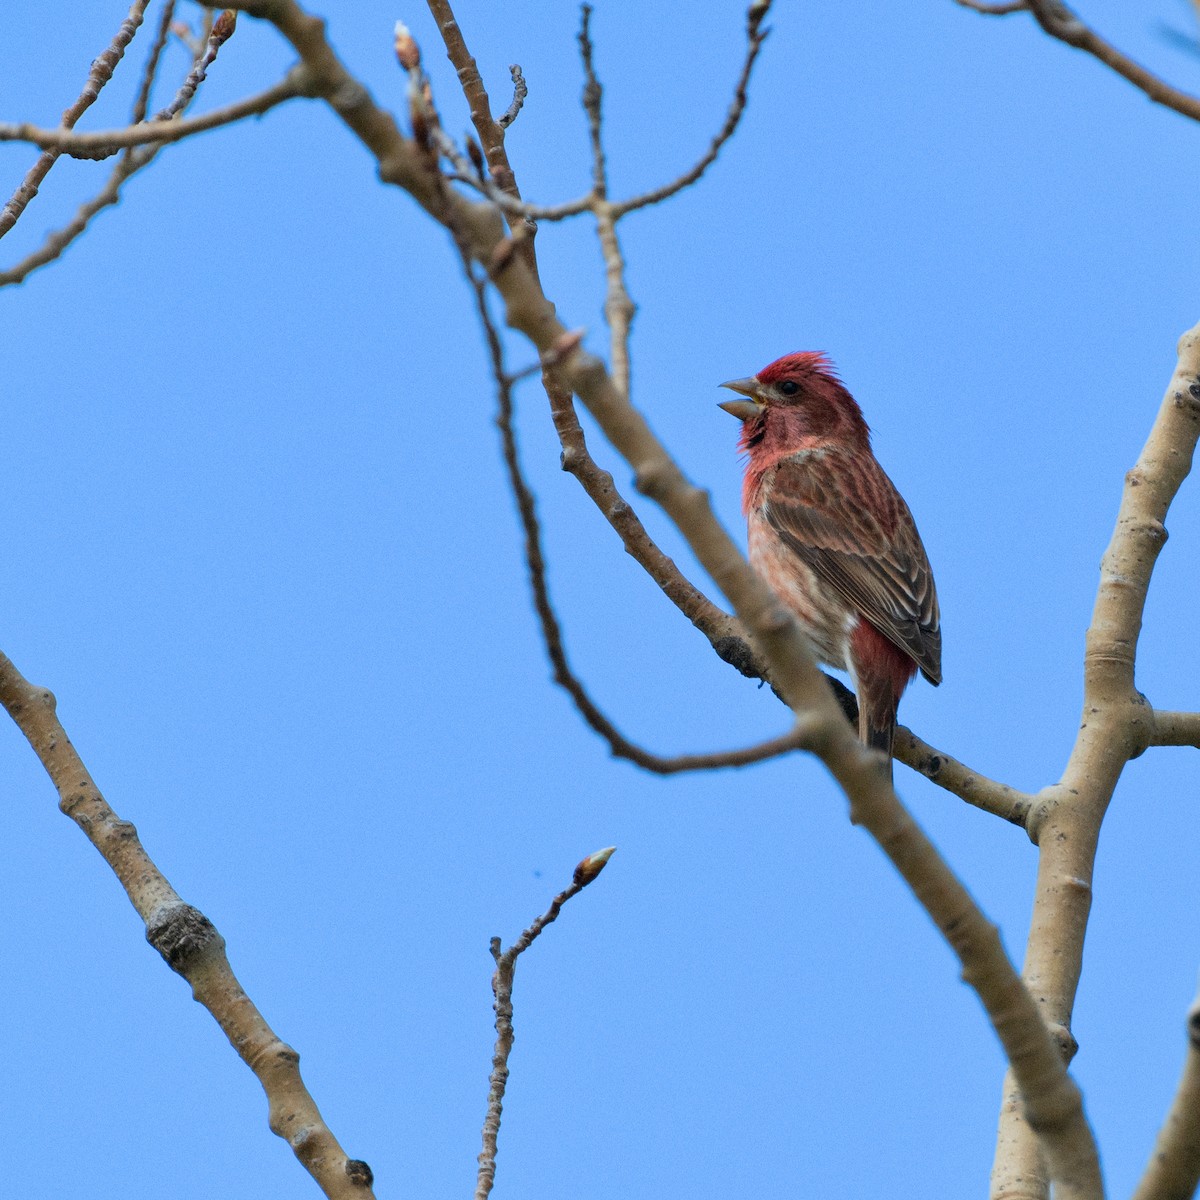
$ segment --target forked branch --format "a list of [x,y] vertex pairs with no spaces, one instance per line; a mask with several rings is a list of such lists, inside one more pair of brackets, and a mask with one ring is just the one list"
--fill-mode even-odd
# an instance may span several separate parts
[[[1145,446],[1126,478],[1114,532],[1101,563],[1100,580],[1084,653],[1084,704],[1076,740],[1060,783],[1039,792],[1026,824],[1041,850],[1024,975],[1044,1017],[1069,1055],[1075,1046],[1071,1027],[1091,903],[1095,856],[1102,822],[1125,765],[1152,744],[1156,715],[1134,684],[1137,647],[1150,578],[1166,538],[1166,513],[1190,468],[1200,429],[1200,328],[1199,324],[1179,338],[1177,362]],[[1036,1132],[1027,1127],[1011,1078],[1006,1082],[992,1182],[993,1197],[1040,1194],[1029,1184],[1042,1173]]]
[[[87,229],[93,218],[105,209],[118,203],[125,183],[153,161],[165,143],[127,148],[110,172],[104,187],[81,206],[67,225],[50,233],[42,244],[13,266],[0,272],[0,287],[20,283],[35,270],[55,260]],[[228,11],[211,23],[207,37],[197,48],[191,70],[169,105],[155,119],[166,120],[177,116],[186,110],[223,44],[233,34],[235,13]],[[166,44],[174,11],[173,1],[164,5],[157,36],[145,68],[133,109],[132,126],[144,121],[162,52]],[[49,150],[44,157],[57,158],[58,152]]]
[[[107,49],[94,60],[80,95],[63,113],[61,127],[69,131],[96,99],[109,80],[142,22],[149,0],[135,0],[125,20]],[[61,154],[60,149],[46,148],[0,212],[0,237],[4,236],[15,224],[29,203],[37,194],[41,185]]]
[[485,281],[477,275],[472,263],[464,257],[464,269],[473,291],[488,350],[498,402],[497,425],[501,433],[502,450],[508,476],[522,526],[527,573],[546,651],[551,663],[554,681],[568,694],[586,723],[608,743],[611,753],[653,773],[663,775],[746,766],[806,747],[803,732],[798,729],[755,745],[730,751],[681,755],[669,757],[654,754],[626,738],[599,707],[568,662],[560,624],[550,599],[536,501],[522,468],[514,425],[513,378],[506,372],[502,340],[488,309]]

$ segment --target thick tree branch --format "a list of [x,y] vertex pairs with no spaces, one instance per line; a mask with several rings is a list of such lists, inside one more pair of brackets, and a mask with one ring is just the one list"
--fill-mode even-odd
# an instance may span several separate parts
[[557,919],[563,905],[596,879],[615,851],[615,847],[609,847],[591,854],[579,863],[574,872],[571,884],[554,898],[548,910],[534,921],[506,951],[501,952],[499,938],[493,938],[490,947],[496,966],[492,982],[497,1036],[493,1056],[486,1116],[483,1128],[483,1148],[478,1158],[478,1170],[475,1200],[487,1200],[494,1184],[499,1131],[502,1115],[503,1101],[509,1074],[508,1062],[514,1042],[512,997],[517,959],[549,925]]
[[1200,995],[1189,1008],[1187,1023],[1187,1049],[1184,1068],[1175,1096],[1144,1173],[1131,1200],[1190,1200],[1200,1183]]
[[1189,712],[1161,711],[1156,710],[1153,715],[1154,728],[1150,738],[1150,744],[1154,746],[1187,746],[1200,748],[1200,713]]
[[577,338],[562,324],[521,254],[502,254],[506,228],[498,206],[470,202],[447,187],[425,150],[400,133],[394,120],[347,71],[325,37],[323,22],[304,12],[294,0],[244,0],[235,7],[271,21],[302,57],[312,94],[321,96],[378,160],[380,178],[403,188],[469,247],[472,257],[487,267],[504,305],[506,324],[524,334],[540,354],[553,363],[552,374],[580,398],[633,471],[637,489],[660,505],[734,608],[779,692],[796,715],[797,725],[848,796],[852,818],[871,832],[961,960],[963,976],[979,994],[1014,1070],[1030,1126],[1038,1132],[1061,1200],[1093,1200],[1103,1194],[1098,1158],[1080,1098],[1032,998],[1009,963],[996,932],[896,797],[880,757],[858,742],[809,654],[806,637],[715,519],[706,493],[690,482],[598,359],[580,349]]
[[[1166,539],[1165,516],[1189,469],[1200,429],[1200,328],[1199,324],[1179,339],[1177,364],[1144,449],[1127,477],[1114,533],[1101,564],[1101,578],[1084,652],[1084,704],[1078,735],[1060,783],[1039,793],[1026,824],[1040,848],[1038,876],[1024,974],[1044,1018],[1069,1056],[1075,1046],[1071,1025],[1091,901],[1095,852],[1104,815],[1125,764],[1151,744],[1156,722],[1151,708],[1135,687],[1134,668],[1145,600],[1153,568]],[[1040,1177],[1038,1148],[1024,1122],[1011,1077],[1006,1081],[992,1182],[992,1197],[1041,1197],[1047,1193]]]
[[[573,475],[621,539],[624,548],[655,581],[670,601],[707,637],[720,656],[750,677],[765,678],[765,670],[754,658],[741,623],[714,604],[684,576],[672,559],[653,541],[631,504],[621,495],[610,472],[600,468],[591,455],[573,404],[572,393],[543,371],[543,384],[550,402],[550,411],[562,448],[562,468]],[[449,57],[458,74],[491,174],[511,196],[519,197],[519,188],[504,145],[504,130],[492,118],[487,93],[447,0],[429,0],[430,9],[438,24]],[[520,228],[512,241],[501,247],[504,253],[521,251],[536,274],[536,253],[525,228]],[[505,211],[511,227],[518,214]],[[501,264],[499,255],[493,259],[492,270]]]
[[33,749],[59,793],[61,810],[74,821],[108,863],[146,927],[147,940],[191,986],[194,998],[210,1012],[242,1059],[257,1077],[268,1097],[270,1129],[287,1142],[330,1200],[369,1200],[372,1194],[369,1168],[362,1161],[348,1159],[318,1111],[299,1074],[297,1053],[279,1039],[243,990],[226,957],[224,939],[202,912],[183,902],[144,850],[133,825],[119,818],[100,793],[57,718],[54,695],[29,683],[6,656],[0,653],[0,700]]

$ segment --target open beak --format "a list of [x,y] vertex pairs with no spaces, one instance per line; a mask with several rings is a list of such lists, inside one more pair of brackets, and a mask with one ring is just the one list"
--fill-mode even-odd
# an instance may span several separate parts
[[749,398],[742,400],[732,400],[719,403],[719,407],[744,422],[755,419],[764,411],[765,407],[758,399],[759,382],[756,376],[728,381],[720,385]]

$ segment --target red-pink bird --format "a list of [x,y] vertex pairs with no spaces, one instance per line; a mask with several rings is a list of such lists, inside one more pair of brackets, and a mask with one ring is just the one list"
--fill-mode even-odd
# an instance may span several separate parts
[[899,699],[918,669],[935,686],[941,682],[941,638],[938,602],[928,559],[909,509],[871,451],[869,429],[859,407],[823,353],[801,351],[778,359],[754,376],[721,385],[746,397],[719,405],[743,422],[739,444],[747,456],[743,490],[751,563],[798,619],[820,661],[850,674],[858,699],[860,740],[891,756]]

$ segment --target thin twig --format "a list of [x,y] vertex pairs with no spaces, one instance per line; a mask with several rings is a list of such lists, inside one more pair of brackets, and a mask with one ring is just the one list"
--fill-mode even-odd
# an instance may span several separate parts
[[528,95],[528,86],[519,64],[513,64],[509,67],[514,90],[512,99],[506,111],[497,119],[497,123],[501,128],[506,130],[515,121],[521,110]]
[[762,28],[762,22],[768,14],[771,0],[757,0],[749,9],[747,15],[747,51],[724,124],[715,136],[706,151],[691,169],[669,183],[613,205],[614,217],[619,218],[630,212],[659,203],[697,182],[717,158],[723,146],[735,133],[747,105],[749,85],[754,67],[769,31]]
[[587,117],[593,168],[593,195],[601,199],[607,199],[608,189],[606,160],[602,136],[602,88],[594,68],[594,49],[590,36],[590,19],[594,10],[591,4],[585,3],[581,5],[581,27],[577,38],[585,74],[585,83],[582,99],[584,110]]
[[[76,100],[62,115],[62,129],[71,129],[90,105],[94,103],[103,87],[107,84],[142,22],[149,0],[135,0],[110,46],[92,62],[84,87]],[[44,151],[31,168],[0,214],[0,239],[13,227],[29,203],[37,194],[41,184],[62,153],[60,149],[44,147]]]
[[[449,0],[427,0],[429,9],[436,23],[449,59],[454,67],[486,160],[489,174],[504,201],[499,201],[511,228],[529,219],[523,209],[520,193],[504,147],[505,128],[515,116],[507,122],[494,120],[490,109],[490,100],[475,59],[469,52]],[[518,97],[525,98],[519,89],[520,67],[512,67],[515,88],[513,103],[519,111]],[[526,231],[531,237],[535,230],[531,228]]]
[[1032,796],[973,771],[951,756],[930,746],[905,727],[901,726],[896,729],[894,757],[941,787],[974,806],[1023,828],[1035,802]]
[[1028,11],[1026,0],[997,0],[997,2],[988,2],[988,0],[954,0],[961,6],[982,14],[1000,16],[1020,11]]
[[1153,101],[1194,120],[1200,121],[1200,98],[1174,87],[1120,51],[1089,27],[1061,0],[1025,0],[1020,4],[991,4],[975,0],[955,0],[961,6],[990,15],[1000,15],[1020,11],[1029,11],[1044,31],[1052,37],[1091,55],[1141,90]]
[[[18,284],[35,270],[57,259],[88,227],[93,218],[106,208],[118,204],[123,186],[128,179],[149,165],[163,148],[163,142],[155,145],[131,147],[122,153],[101,191],[82,205],[67,225],[50,233],[41,245],[12,267],[0,272],[0,287]],[[173,6],[173,0],[165,8],[158,36],[145,69],[133,111],[133,124],[141,121],[147,109]],[[221,46],[232,33],[232,23],[223,16],[210,25],[208,38],[196,55],[196,62],[204,61],[206,68],[214,61]],[[194,67],[167,110],[177,115],[183,112],[194,97],[199,80],[194,80],[196,72]]]
[[1187,746],[1200,748],[1200,713],[1155,710],[1154,715],[1154,729],[1149,743],[1154,746]]
[[[455,177],[496,201],[510,219],[519,215],[536,222],[558,222],[596,209],[597,199],[607,200],[607,190],[598,193],[595,186],[588,194],[554,206],[520,203],[506,158],[495,155],[493,139],[486,138],[477,115],[486,104],[486,96],[474,59],[469,56],[447,0],[428,0],[460,79],[495,178],[506,198],[494,197],[489,187],[468,173]],[[737,128],[746,107],[750,77],[768,32],[760,27],[769,10],[771,0],[756,0],[747,13],[748,47],[725,122],[697,163],[688,171],[667,184],[611,205],[615,219],[642,208],[661,202],[699,180]],[[594,173],[597,162],[603,175],[602,149],[597,160],[599,93],[584,94],[593,146]],[[586,46],[585,65],[590,65],[591,46],[586,34],[592,8],[584,5],[584,30],[580,36],[581,49]],[[496,124],[501,130],[508,122],[506,113]],[[594,79],[594,72],[589,75],[589,90]],[[478,103],[482,94],[484,105]]]
[[603,141],[602,90],[594,65],[594,50],[590,35],[591,5],[584,3],[581,9],[581,28],[578,37],[585,79],[582,101],[587,118],[593,165],[593,211],[606,274],[605,320],[610,330],[610,371],[617,387],[626,397],[631,393],[631,355],[630,338],[636,307],[629,295],[625,281],[625,265],[616,228],[617,216],[608,201],[607,165]]
[[87,228],[97,214],[119,202],[122,187],[128,178],[146,164],[133,157],[139,151],[131,150],[126,152],[112,169],[102,190],[82,205],[68,224],[50,233],[40,246],[11,267],[0,272],[0,287],[19,284],[36,270],[56,260]]
[[1184,1200],[1195,1195],[1200,1179],[1200,995],[1190,1005],[1187,1020],[1187,1048],[1184,1068],[1171,1106],[1143,1175],[1131,1200]]
[[546,927],[557,919],[564,904],[596,879],[615,851],[615,847],[608,847],[590,855],[579,863],[574,872],[571,884],[554,898],[548,910],[534,921],[508,950],[501,952],[500,938],[491,939],[490,950],[496,965],[492,981],[494,1000],[496,1039],[493,1056],[486,1115],[483,1127],[483,1147],[478,1159],[476,1200],[487,1200],[495,1181],[496,1159],[504,1096],[509,1073],[508,1062],[514,1041],[512,993],[517,959],[527,949]]
[[154,121],[172,120],[189,106],[198,88],[206,77],[207,70],[216,59],[221,47],[234,33],[236,26],[236,11],[226,8],[214,21],[205,42],[204,50],[196,59],[191,70],[169,105],[155,115]]
[[25,123],[0,123],[0,142],[26,142],[76,158],[97,160],[107,158],[127,147],[170,143],[253,116],[260,115],[291,99],[311,95],[308,71],[302,66],[296,66],[280,81],[263,92],[194,118],[186,119],[155,120],[124,128],[79,134],[63,128],[45,129]]
[[30,684],[7,657],[0,652],[0,701],[27,739],[59,793],[61,811],[73,820],[108,863],[146,927],[146,937],[168,964],[190,984],[194,998],[210,1012],[242,1059],[260,1081],[268,1098],[270,1128],[287,1142],[330,1200],[370,1200],[370,1169],[359,1160],[349,1160],[322,1118],[298,1071],[299,1055],[280,1040],[245,993],[229,965],[222,936],[201,912],[183,901],[147,854],[133,825],[117,816],[96,786],[57,717],[55,697],[47,690]]
[[138,93],[131,114],[130,123],[135,125],[145,120],[162,55],[170,36],[177,0],[166,0],[162,10],[158,31],[143,71]]

